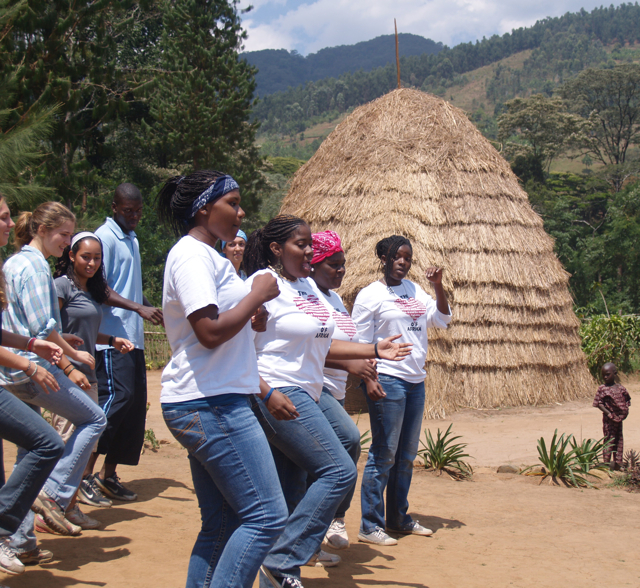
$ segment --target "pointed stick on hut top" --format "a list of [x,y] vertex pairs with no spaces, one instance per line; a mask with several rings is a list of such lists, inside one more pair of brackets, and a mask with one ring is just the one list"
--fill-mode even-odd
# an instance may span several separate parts
[[398,36],[396,19],[394,17],[395,37],[396,56],[397,72],[397,87],[401,89],[400,61],[399,60],[399,49]]

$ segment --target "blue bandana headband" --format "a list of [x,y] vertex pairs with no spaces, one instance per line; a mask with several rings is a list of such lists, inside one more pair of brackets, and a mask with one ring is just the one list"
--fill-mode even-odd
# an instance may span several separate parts
[[225,175],[220,177],[203,192],[198,197],[193,203],[191,213],[189,218],[193,218],[200,209],[207,204],[216,200],[228,193],[235,190],[239,190],[239,185],[230,175]]

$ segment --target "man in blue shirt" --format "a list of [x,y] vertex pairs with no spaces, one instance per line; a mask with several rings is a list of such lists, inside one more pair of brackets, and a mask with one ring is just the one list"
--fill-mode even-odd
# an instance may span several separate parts
[[[161,309],[154,308],[143,295],[139,245],[134,231],[141,217],[143,205],[142,194],[133,184],[125,183],[117,187],[112,204],[113,216],[95,231],[102,241],[104,270],[110,290],[108,305],[103,307],[103,317],[100,329],[116,337],[128,338],[134,345],[134,350],[127,354],[121,354],[112,345],[96,345],[96,372],[98,383],[100,404],[107,417],[107,425],[85,474],[93,470],[98,454],[105,454],[104,464],[99,474],[84,477],[79,496],[81,501],[96,505],[104,505],[95,485],[109,498],[129,501],[137,499],[136,494],[122,485],[116,473],[117,464],[137,465],[144,440],[147,398],[143,319],[159,325],[163,319]],[[97,494],[98,500],[91,502]]]

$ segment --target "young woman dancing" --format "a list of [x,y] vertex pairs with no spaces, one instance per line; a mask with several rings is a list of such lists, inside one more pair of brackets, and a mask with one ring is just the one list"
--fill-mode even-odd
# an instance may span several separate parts
[[[187,588],[207,588],[250,587],[265,556],[283,529],[288,514],[267,440],[250,406],[249,398],[259,393],[259,378],[250,322],[259,307],[279,294],[276,279],[270,275],[261,276],[248,285],[239,278],[233,265],[213,248],[218,240],[233,241],[245,214],[241,207],[239,185],[229,176],[213,171],[198,171],[190,175],[172,178],[165,184],[158,197],[159,217],[181,238],[169,253],[165,267],[163,297],[164,321],[173,356],[163,372],[161,400],[164,419],[175,438],[188,450],[193,482],[201,513],[202,527],[192,551],[187,578]],[[296,409],[286,397],[280,397],[272,407],[275,418],[292,419]]]
[[[341,245],[340,237],[333,230],[313,234],[313,258],[311,262],[311,277],[318,290],[318,298],[327,306],[336,324],[332,339],[344,341],[357,341],[357,330],[340,297],[334,290],[340,287],[345,274],[345,255]],[[367,379],[377,379],[375,360],[350,360],[346,361],[326,360],[323,372],[323,388],[318,404],[345,449],[356,465],[361,454],[360,434],[354,422],[344,410],[348,373]],[[355,490],[355,483],[338,508],[325,537],[324,543],[335,549],[344,549],[349,547],[349,540],[345,525],[344,517],[350,506]]]
[[[126,354],[134,348],[133,344],[127,339],[99,332],[102,316],[102,304],[109,299],[109,291],[102,265],[102,247],[100,239],[93,233],[85,231],[73,236],[71,243],[57,262],[54,276],[61,317],[63,333],[77,336],[83,341],[78,348],[89,353],[95,358],[95,343],[109,345]],[[80,500],[93,506],[111,506],[111,501],[102,495],[98,487],[93,481],[93,469],[98,456],[94,449],[83,474],[83,479],[79,489]],[[94,529],[100,526],[99,521],[90,517],[81,511],[73,499],[66,513],[66,518],[83,529]],[[95,403],[99,405],[98,386],[95,369],[76,361],[71,360],[75,368],[83,373],[88,379],[91,388],[85,392]],[[71,422],[59,415],[53,415],[52,424],[66,442],[75,429]]]
[[[364,359],[379,356],[390,360],[400,359],[409,353],[409,346],[392,342],[396,337],[390,337],[375,344],[364,345],[332,339],[335,323],[329,311],[319,300],[315,290],[308,279],[313,255],[311,230],[303,220],[292,216],[278,216],[250,236],[245,255],[245,266],[250,276],[246,283],[250,286],[267,276],[277,278],[280,295],[265,304],[268,314],[266,331],[255,335],[263,399],[259,406],[263,425],[268,434],[290,515],[284,531],[265,560],[264,566],[281,587],[300,588],[300,568],[315,556],[338,507],[355,482],[357,471],[352,459],[345,450],[317,403],[322,393],[324,359]],[[293,420],[278,420],[273,417],[273,403],[279,404],[283,396],[290,398],[299,416]],[[261,575],[261,586],[269,586],[266,575]],[[307,489],[307,476],[315,481]]]
[[[55,367],[27,351],[21,353],[41,369],[50,371],[60,387],[56,394],[50,394],[32,382],[20,369],[0,368],[0,384],[19,398],[36,407],[44,408],[71,421],[77,427],[67,442],[62,456],[51,473],[32,507],[56,533],[67,535],[78,535],[82,529],[67,520],[64,514],[81,481],[82,475],[94,445],[106,424],[104,413],[85,393],[90,387],[86,377],[70,363],[69,358],[93,366],[95,361],[89,353],[73,349],[61,336],[61,323],[57,294],[47,260],[49,256],[60,257],[69,242],[75,226],[75,216],[60,203],[48,202],[37,207],[33,213],[23,211],[15,225],[15,242],[18,253],[8,259],[4,267],[8,304],[5,316],[7,329],[29,338],[48,339],[61,347],[65,355]],[[12,540],[12,546],[20,553],[34,550],[36,546],[32,514],[28,514]],[[24,459],[24,452],[19,449],[17,463]]]
[[[0,571],[10,574],[24,573],[24,563],[40,563],[45,559],[52,559],[42,550],[21,553],[19,558],[10,546],[10,538],[17,530],[64,450],[64,444],[58,435],[38,414],[8,391],[0,387],[0,453],[2,449],[2,438],[22,448],[25,453],[23,458],[0,488]],[[5,347],[14,347],[23,350],[31,346],[34,353],[44,360],[54,364],[63,357],[60,347],[52,343],[15,334],[2,330],[0,334],[0,365],[21,371],[46,392],[55,393],[60,388],[52,374],[25,357],[8,351]],[[7,246],[10,230],[14,225],[5,198],[0,195],[0,247]],[[4,280],[0,271],[0,325],[6,302]]]
[[[363,289],[356,298],[352,314],[361,341],[377,341],[391,333],[402,333],[402,340],[414,344],[410,357],[398,364],[382,360],[378,362],[378,382],[366,382],[367,400],[371,420],[372,442],[362,480],[361,493],[362,520],[358,537],[360,541],[381,545],[396,545],[397,541],[386,533],[431,535],[432,531],[422,526],[408,515],[408,495],[412,477],[413,462],[417,454],[425,401],[425,362],[427,354],[427,327],[446,328],[452,318],[442,283],[442,269],[433,267],[427,268],[426,277],[433,284],[436,294],[435,302],[419,285],[405,279],[412,265],[412,248],[409,239],[395,235],[379,241],[375,248],[384,273],[382,278]],[[383,495],[386,487],[387,492],[386,515]]]

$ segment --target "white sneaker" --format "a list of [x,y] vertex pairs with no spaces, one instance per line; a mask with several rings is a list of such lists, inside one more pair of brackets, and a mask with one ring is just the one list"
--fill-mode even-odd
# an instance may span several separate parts
[[25,565],[18,559],[16,554],[10,545],[10,540],[7,536],[7,538],[0,540],[0,570],[8,574],[16,575],[21,574],[25,571]]
[[405,525],[400,529],[392,529],[388,527],[385,529],[389,532],[407,535],[412,534],[424,536],[431,536],[433,533],[433,531],[419,524],[419,522],[414,520],[409,523]]
[[345,524],[344,518],[334,518],[327,532],[323,541],[323,544],[327,545],[332,548],[339,550],[348,548],[350,544]]
[[311,560],[304,565],[312,567],[334,567],[338,565],[341,560],[340,556],[333,554],[328,553],[322,550],[321,550],[311,558]]
[[362,542],[384,546],[393,546],[398,544],[397,540],[391,537],[380,527],[376,527],[374,531],[367,533],[360,531],[358,535],[358,539]]
[[80,527],[84,530],[90,530],[99,528],[102,524],[97,520],[92,518],[81,511],[77,502],[73,507],[66,512],[65,516],[68,521]]

